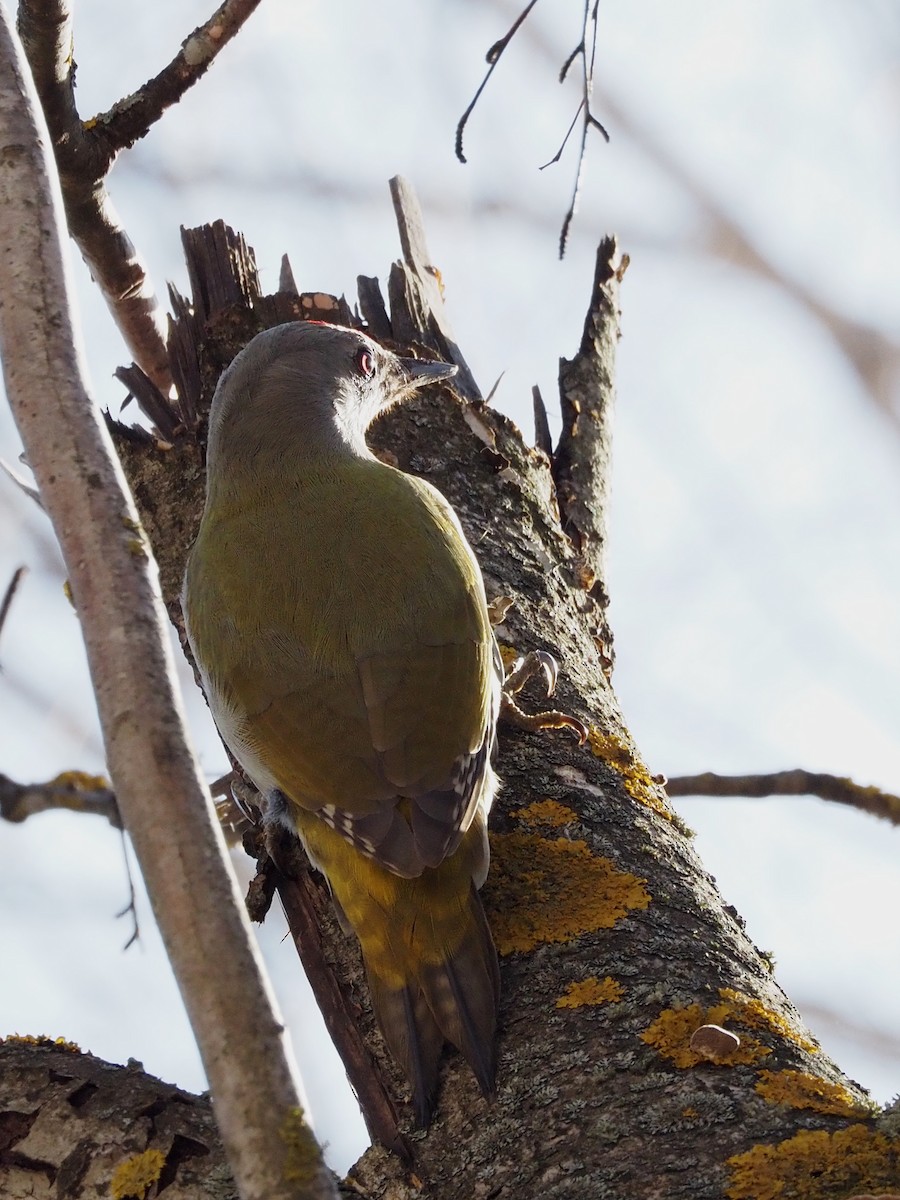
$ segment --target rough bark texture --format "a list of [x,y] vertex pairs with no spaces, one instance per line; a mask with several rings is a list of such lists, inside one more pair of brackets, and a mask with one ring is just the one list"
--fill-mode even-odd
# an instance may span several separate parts
[[[856,1192],[897,1190],[899,1146],[888,1117],[876,1118],[862,1091],[823,1054],[772,976],[770,961],[747,939],[740,917],[725,905],[692,849],[691,838],[631,740],[609,680],[609,662],[597,630],[603,614],[602,580],[585,571],[584,545],[574,545],[559,523],[551,459],[528,446],[509,419],[440,388],[387,416],[374,431],[373,444],[400,467],[433,481],[453,503],[482,564],[489,595],[515,599],[498,633],[502,646],[520,653],[546,648],[563,664],[557,705],[585,721],[591,736],[582,747],[566,731],[546,734],[501,730],[500,774],[506,783],[492,818],[492,871],[483,893],[503,965],[498,1099],[487,1105],[457,1058],[447,1058],[438,1117],[427,1136],[408,1136],[406,1158],[373,1147],[350,1173],[358,1194],[374,1197],[461,1200],[504,1197],[729,1200],[795,1196],[810,1200],[842,1200]],[[160,563],[165,599],[177,624],[181,566],[201,509],[203,420],[218,372],[257,329],[295,315],[349,315],[343,302],[317,294],[244,297],[244,303],[212,311],[194,289],[194,316],[199,354],[190,374],[196,394],[181,399],[186,426],[170,448],[118,427],[113,431]],[[356,947],[339,933],[315,880],[322,942],[346,1014],[354,1023],[390,1092],[402,1100],[402,1088],[373,1027]],[[383,336],[410,318],[379,306],[372,280],[364,280],[362,311],[377,314]],[[616,317],[615,268],[599,274],[590,312]],[[741,1041],[716,1059],[715,1038],[692,1035],[709,1025],[728,1027]],[[593,384],[581,397],[582,408],[609,403]]]
[[6,1200],[91,1200],[118,1195],[164,1194],[167,1200],[237,1200],[238,1196],[208,1099],[194,1096],[145,1074],[139,1062],[116,1068],[72,1046],[50,1042],[10,1039],[0,1044],[0,1192]]

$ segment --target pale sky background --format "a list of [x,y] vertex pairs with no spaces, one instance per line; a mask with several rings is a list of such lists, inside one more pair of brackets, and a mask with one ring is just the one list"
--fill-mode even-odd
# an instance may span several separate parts
[[[591,137],[582,200],[564,263],[556,261],[556,240],[575,172],[574,148],[544,173],[577,107],[577,73],[560,89],[556,71],[580,36],[581,2],[541,0],[503,60],[468,127],[466,167],[453,158],[453,128],[483,74],[485,52],[515,18],[516,3],[436,0],[267,0],[205,78],[114,170],[111,192],[160,289],[169,278],[186,291],[177,227],[224,217],[255,247],[264,285],[274,291],[281,252],[288,251],[301,289],[354,293],[357,273],[385,276],[399,251],[386,180],[400,172],[416,185],[459,342],[484,391],[505,371],[495,402],[529,430],[532,383],[554,409],[557,359],[577,349],[598,238],[614,231],[632,258],[623,289],[609,589],[618,660],[614,681],[640,748],[654,772],[756,772],[801,766],[900,791],[900,288],[900,10],[888,0],[680,0],[601,0],[596,107],[613,140]],[[896,1000],[900,990],[900,831],[821,800],[679,801],[707,866],[759,945],[775,953],[780,981],[842,1066],[883,1102],[900,1090]],[[145,897],[140,895],[141,942],[123,953],[131,925],[115,916],[129,902],[121,838],[98,819],[52,813],[0,832],[0,1031],[64,1036],[114,1062],[134,1057],[165,1080],[200,1090],[205,1081]],[[0,639],[0,770],[21,782],[44,780],[66,767],[103,771],[103,755],[76,620],[62,593],[63,572],[46,519],[0,477],[0,589],[20,563],[30,568]],[[77,99],[86,118],[156,72],[213,6],[212,0],[82,0],[76,6]],[[295,954],[272,919],[262,938],[280,1001],[291,1023],[317,1127],[335,1166],[345,1167],[366,1144],[321,1027],[310,1014]],[[117,413],[124,393],[111,373],[127,356],[80,262],[76,277],[96,398]],[[823,310],[887,340],[882,395],[893,398],[893,417],[877,404],[831,334]],[[770,263],[769,278],[713,250],[708,209],[717,205]],[[190,716],[210,779],[226,768],[200,698],[189,695]],[[0,410],[0,456],[14,463],[21,447],[6,408]]]

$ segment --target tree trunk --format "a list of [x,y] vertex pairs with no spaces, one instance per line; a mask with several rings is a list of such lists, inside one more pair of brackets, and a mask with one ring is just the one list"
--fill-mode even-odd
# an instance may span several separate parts
[[[293,936],[319,959],[309,970],[374,1135],[397,1152],[374,1146],[350,1172],[355,1195],[436,1200],[510,1197],[735,1200],[775,1197],[841,1198],[900,1185],[900,1145],[859,1088],[824,1055],[773,978],[770,960],[754,947],[693,852],[690,832],[669,806],[661,780],[644,764],[629,734],[612,687],[602,552],[620,264],[612,241],[602,243],[581,349],[572,363],[562,362],[564,443],[554,456],[529,447],[513,423],[478,400],[475,382],[463,372],[468,400],[424,395],[379,422],[372,445],[400,468],[431,480],[453,503],[482,565],[489,597],[513,598],[497,636],[508,655],[546,649],[561,662],[558,705],[590,729],[584,746],[565,729],[537,732],[501,727],[499,772],[504,784],[491,820],[492,866],[483,897],[501,958],[502,998],[498,1093],[489,1105],[458,1057],[447,1057],[437,1118],[426,1136],[412,1135],[401,1083],[373,1025],[357,948],[337,929],[323,885],[305,868],[281,874],[267,865],[259,889],[281,888],[317,914],[316,929],[297,916]],[[114,425],[114,436],[160,565],[165,600],[177,626],[182,565],[202,508],[204,420],[219,372],[258,329],[300,316],[354,322],[346,303],[318,293],[260,296],[251,251],[220,224],[186,235],[193,289],[192,306],[178,298],[169,342],[180,400],[165,441]],[[374,280],[361,280],[360,308],[379,337],[410,342],[463,362],[445,320],[423,243],[404,237],[405,262],[393,268],[389,317]],[[542,696],[526,690],[527,706],[541,708]],[[132,388],[152,386],[129,370]],[[410,201],[395,190],[402,214]]]

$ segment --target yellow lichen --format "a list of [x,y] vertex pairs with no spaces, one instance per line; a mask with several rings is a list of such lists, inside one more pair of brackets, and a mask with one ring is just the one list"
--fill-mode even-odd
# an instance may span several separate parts
[[42,1035],[24,1035],[12,1034],[0,1040],[0,1045],[4,1042],[19,1043],[29,1045],[66,1050],[73,1053],[82,1054],[80,1046],[61,1037],[53,1038]]
[[588,742],[594,754],[616,770],[621,777],[625,788],[634,799],[670,820],[675,816],[659,785],[643,762],[624,741],[592,724],[588,732]]
[[601,981],[592,975],[585,980],[569,984],[564,994],[556,999],[556,1008],[578,1008],[586,1006],[596,1006],[608,1002],[618,1002],[625,991],[620,983],[608,976]]
[[290,1110],[281,1125],[280,1136],[286,1147],[286,1156],[284,1170],[284,1176],[287,1181],[301,1184],[310,1183],[315,1179],[322,1165],[321,1151],[301,1109],[295,1108]]
[[730,1009],[733,1019],[750,1028],[767,1030],[791,1041],[802,1049],[811,1053],[818,1052],[820,1048],[817,1044],[799,1032],[790,1021],[779,1013],[769,1008],[759,1000],[729,988],[719,989],[720,998],[730,1005]]
[[732,1174],[725,1195],[731,1200],[830,1200],[837,1196],[850,1196],[862,1190],[895,1188],[900,1180],[900,1144],[859,1123],[835,1132],[805,1131],[774,1145],[758,1145],[725,1161]]
[[104,776],[90,774],[79,770],[72,769],[60,773],[49,782],[48,787],[54,787],[67,788],[77,792],[82,791],[89,792],[107,790],[112,786]]
[[507,673],[520,656],[514,647],[502,643],[498,643],[498,648],[503,666]]
[[868,1109],[844,1086],[800,1071],[787,1069],[777,1072],[761,1070],[755,1091],[772,1104],[782,1104],[799,1109],[809,1109],[823,1113],[844,1116],[857,1116],[868,1113]]
[[[716,1025],[727,1027],[736,1023],[746,1029],[763,1030],[787,1040],[812,1053],[818,1049],[816,1044],[803,1036],[784,1016],[770,1009],[759,1000],[729,988],[723,988],[718,991],[722,1002],[708,1008],[696,1004],[664,1010],[640,1037],[680,1067],[690,1067],[709,1060],[690,1047],[692,1034],[703,1025]],[[724,1065],[753,1064],[769,1054],[770,1050],[753,1037],[742,1032],[740,1046],[731,1054],[725,1055],[721,1060]]]
[[125,1200],[129,1198],[144,1200],[147,1190],[158,1181],[165,1163],[165,1155],[157,1149],[149,1149],[126,1160],[117,1167],[112,1176],[110,1187],[113,1200]]
[[521,809],[513,811],[511,815],[529,826],[563,827],[578,820],[578,815],[574,810],[549,798],[540,801],[536,801]]
[[696,1119],[699,1115],[699,1111],[695,1108],[691,1106],[683,1108],[681,1115],[684,1119]]
[[[691,1048],[691,1039],[696,1030],[705,1025],[724,1025],[733,1016],[730,1004],[721,1004],[706,1008],[696,1003],[691,1005],[663,1010],[648,1028],[639,1035],[643,1041],[650,1045],[681,1069],[709,1063],[708,1057]],[[731,1053],[724,1055],[719,1061],[726,1066],[755,1064],[772,1052],[753,1037],[744,1035]]]
[[497,950],[503,955],[518,951],[529,951],[542,944],[568,942],[586,933],[611,927],[631,910],[647,908],[651,900],[642,879],[616,868],[609,859],[593,854],[585,841],[561,838],[550,840],[529,833],[491,835],[492,865],[484,893]]

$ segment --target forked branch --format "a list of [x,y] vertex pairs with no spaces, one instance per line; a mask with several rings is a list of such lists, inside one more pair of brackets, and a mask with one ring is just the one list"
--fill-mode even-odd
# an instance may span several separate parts
[[[556,153],[540,170],[559,162],[575,128],[581,117],[581,136],[576,175],[570,204],[564,219],[560,235],[559,258],[564,257],[570,226],[576,212],[579,199],[589,130],[594,127],[609,142],[609,134],[592,110],[593,77],[595,72],[599,0],[585,0],[584,13],[580,40],[564,62],[559,74],[559,83],[564,82],[573,63],[580,58],[582,65],[582,97],[571,123]],[[463,151],[463,138],[466,125],[501,57],[538,0],[529,0],[506,34],[491,46],[486,56],[489,67],[472,100],[457,124],[455,147],[457,157],[462,164],[467,161]]]
[[[137,92],[115,103],[109,111],[83,122],[76,105],[72,6],[68,0],[19,0],[18,26],[44,113],[56,157],[69,231],[81,252],[135,361],[164,397],[172,385],[161,309],[143,260],[118,217],[106,186],[106,178],[118,153],[138,140],[205,72],[224,45],[232,39],[261,0],[225,0],[209,19],[188,37],[173,60]],[[144,409],[159,429],[160,413]],[[172,424],[163,413],[162,426]]]

